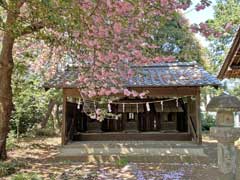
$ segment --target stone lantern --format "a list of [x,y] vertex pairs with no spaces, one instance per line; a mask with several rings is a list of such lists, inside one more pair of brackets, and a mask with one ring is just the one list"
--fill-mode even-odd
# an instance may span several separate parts
[[240,134],[240,129],[236,128],[234,128],[234,117],[233,112],[239,111],[240,109],[240,101],[235,97],[224,93],[219,96],[212,98],[208,105],[207,106],[207,111],[217,112],[216,121],[216,127],[214,127],[210,128],[210,135],[216,139],[218,140],[218,144],[217,148],[218,154],[218,166],[220,171],[225,175],[220,178],[225,179],[236,179],[236,163],[237,165],[236,158],[236,150],[234,145],[234,141],[235,141],[239,138]]

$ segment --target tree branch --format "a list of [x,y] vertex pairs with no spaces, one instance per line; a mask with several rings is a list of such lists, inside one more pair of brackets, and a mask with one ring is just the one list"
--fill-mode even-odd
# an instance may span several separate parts
[[21,36],[33,33],[34,32],[36,32],[40,30],[45,27],[43,23],[41,22],[36,22],[38,23],[34,23],[24,28],[21,32],[19,36]]
[[26,1],[27,0],[19,0],[19,2],[17,4],[17,8],[21,8]]

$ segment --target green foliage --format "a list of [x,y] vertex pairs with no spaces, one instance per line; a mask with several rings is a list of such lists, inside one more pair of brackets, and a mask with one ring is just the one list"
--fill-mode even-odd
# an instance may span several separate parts
[[20,173],[11,178],[11,180],[43,180],[43,179],[39,177],[36,173]]
[[17,148],[17,142],[16,133],[15,135],[14,131],[10,131],[10,133],[8,133],[7,143],[6,146],[7,150],[11,150],[15,148],[16,146]]
[[[240,1],[238,0],[218,0],[215,5],[214,8],[214,18],[210,20],[207,21],[208,25],[214,29],[224,32],[221,37],[213,37],[211,36],[207,39],[210,41],[210,45],[208,49],[208,56],[211,61],[209,61],[209,70],[213,73],[217,74],[222,66],[223,63],[231,46],[233,38],[234,38],[235,34],[239,27],[240,21]],[[230,93],[239,97],[240,97],[239,90],[240,89],[239,82],[229,81],[224,84],[223,90],[224,89],[228,91],[228,87],[229,88],[228,84],[233,85],[235,86],[233,90],[230,90]],[[228,23],[232,25],[226,30],[224,29]]]
[[214,116],[211,115],[207,113],[202,114],[204,113],[201,114],[202,129],[204,131],[209,131],[210,129],[210,127],[214,127],[215,125],[215,120]]
[[54,90],[45,91],[43,87],[43,80],[40,74],[36,74],[27,69],[24,63],[16,63],[14,71],[12,86],[13,88],[13,93],[14,109],[11,121],[11,128],[18,136],[26,133],[38,125],[42,120],[44,118],[47,111],[48,103],[50,98],[55,98],[55,99],[59,96],[58,91]]
[[[209,53],[211,60],[211,64],[213,72],[217,73],[219,71],[229,49],[234,36],[236,32],[239,27],[240,21],[240,1],[238,0],[220,0],[222,1],[217,1],[216,5],[214,8],[214,18],[212,19],[207,21],[208,25],[213,28],[221,32],[224,32],[222,36],[217,38],[215,37],[209,37],[210,43]],[[231,28],[230,28],[226,31],[224,28],[228,23],[231,24]]]
[[23,87],[18,87],[14,86],[15,90],[18,88],[22,88],[17,90],[16,95],[14,95],[14,100],[15,110],[12,117],[12,128],[17,131],[21,134],[24,133],[32,128],[33,128],[36,123],[40,123],[42,118],[44,118],[44,112],[46,111],[47,103],[47,98],[43,89],[40,89],[38,83],[38,79],[34,79],[34,77],[30,78],[32,79],[25,80],[27,81],[23,84]]
[[126,158],[121,158],[116,161],[116,165],[119,167],[123,167],[127,165],[129,162]]
[[16,172],[22,168],[26,168],[27,166],[27,164],[23,162],[15,160],[14,160],[10,162],[0,162],[0,177],[2,177],[10,175]]
[[[238,85],[234,87],[230,92],[231,94],[239,98],[240,98],[240,85]],[[238,84],[239,84],[239,80],[238,82],[235,83]]]
[[[196,39],[194,38],[194,34],[190,31],[188,25],[188,21],[180,14],[176,13],[173,19],[168,21],[162,26],[157,27],[153,30],[151,38],[149,40],[150,43],[155,45],[159,47],[160,48],[155,48],[147,51],[147,53],[154,55],[156,54],[160,56],[172,56],[176,57],[177,60],[182,61],[197,61],[202,64],[204,64],[202,57],[202,51],[200,45]],[[160,22],[161,17],[156,17],[156,20]]]

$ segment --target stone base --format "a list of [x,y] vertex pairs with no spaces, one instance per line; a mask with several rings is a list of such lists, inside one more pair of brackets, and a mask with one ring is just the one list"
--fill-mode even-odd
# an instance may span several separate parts
[[209,164],[207,155],[204,152],[203,147],[196,144],[192,142],[183,142],[175,141],[171,142],[163,141],[117,141],[114,142],[110,141],[100,141],[102,142],[94,141],[86,141],[84,142],[73,142],[68,144],[61,147],[59,157],[65,159],[71,159],[89,162],[101,162],[116,161],[117,159],[126,158],[131,162],[171,162],[188,163],[186,162],[196,163],[203,162]]
[[218,143],[217,149],[218,153],[218,166],[220,171],[225,174],[231,174],[231,173],[235,174],[236,164],[236,151],[234,145],[226,143]]
[[237,179],[236,179],[234,175],[231,173],[227,173],[229,174],[220,174],[222,175],[218,177],[218,180],[239,180]]
[[240,132],[240,130],[236,128],[230,127],[212,127],[210,130],[210,135],[218,140],[218,165],[220,172],[221,172],[225,175],[219,178],[228,180],[235,179],[236,179],[235,176],[237,173],[239,167],[237,167],[237,160],[236,149],[234,145],[234,141],[235,141],[239,138]]
[[240,179],[240,148],[237,148],[236,151],[237,160],[235,161],[237,162],[236,165],[236,179]]

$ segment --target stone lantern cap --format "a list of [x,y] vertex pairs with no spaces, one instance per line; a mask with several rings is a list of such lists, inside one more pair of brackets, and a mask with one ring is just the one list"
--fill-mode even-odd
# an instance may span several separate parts
[[226,94],[228,93],[223,93],[219,96],[213,97],[206,107],[207,111],[217,112],[220,111],[240,111],[240,101],[237,97]]

